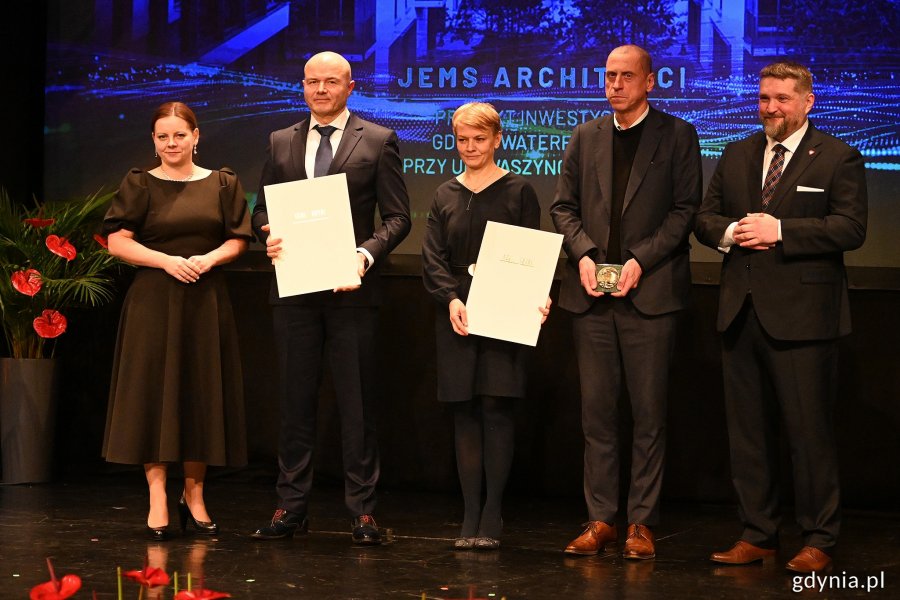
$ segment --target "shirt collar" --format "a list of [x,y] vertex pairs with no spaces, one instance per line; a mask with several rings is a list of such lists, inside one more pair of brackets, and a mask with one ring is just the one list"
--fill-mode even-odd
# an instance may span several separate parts
[[613,119],[615,127],[618,131],[623,131],[627,129],[630,129],[638,125],[648,116],[650,108],[649,103],[645,110],[629,127],[625,128],[620,125],[616,117],[615,113],[613,113]]
[[795,153],[802,139],[808,130],[809,124],[808,118],[801,127],[782,142],[779,142],[767,135],[766,137],[767,141],[766,150],[768,152],[772,152],[775,145],[780,144],[786,148],[791,154]]
[[[333,126],[337,129],[342,131],[346,129],[346,126],[350,116],[350,111],[345,107],[342,113],[327,125]],[[314,115],[310,114],[310,125],[309,129],[312,130],[316,125],[323,125],[319,122],[318,122]]]

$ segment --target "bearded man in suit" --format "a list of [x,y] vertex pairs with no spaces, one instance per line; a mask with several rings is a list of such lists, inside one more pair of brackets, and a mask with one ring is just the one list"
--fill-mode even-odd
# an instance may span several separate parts
[[847,280],[842,253],[862,246],[866,235],[867,197],[864,163],[860,153],[840,140],[815,128],[807,118],[814,102],[811,72],[801,64],[784,60],[769,65],[760,72],[759,115],[764,130],[725,147],[698,214],[695,234],[699,241],[723,252],[717,330],[722,333],[726,415],[730,444],[732,477],[744,531],[732,549],[712,554],[711,561],[727,564],[748,564],[774,556],[778,545],[779,501],[777,492],[778,424],[783,421],[793,465],[796,516],[805,545],[786,567],[802,574],[831,568],[831,556],[840,528],[839,483],[833,425],[833,412],[837,387],[838,338],[850,332]]
[[[337,53],[323,52],[310,57],[304,68],[304,98],[312,114],[291,127],[271,133],[252,221],[258,237],[266,243],[268,257],[276,259],[281,251],[281,240],[270,236],[264,186],[338,173],[346,175],[362,285],[279,299],[274,279],[270,294],[280,381],[279,477],[276,488],[280,500],[271,522],[252,533],[253,538],[263,540],[289,538],[308,529],[307,509],[312,482],[319,380],[323,354],[328,356],[340,418],[345,478],[345,503],[350,513],[353,544],[376,545],[382,540],[373,515],[376,503],[375,489],[379,474],[375,411],[377,383],[375,368],[378,351],[375,334],[381,292],[380,267],[387,255],[404,239],[412,227],[396,132],[360,118],[347,109],[347,100],[355,86],[348,61]],[[376,228],[374,220],[376,207],[382,220]]]
[[[584,438],[584,492],[590,521],[585,531],[565,548],[566,554],[591,555],[618,541],[616,522],[619,512],[619,475],[618,404],[623,378],[628,391],[633,421],[632,465],[626,518],[629,525],[623,555],[627,559],[647,559],[655,557],[655,540],[651,528],[657,525],[666,440],[666,411],[669,371],[679,313],[688,305],[691,282],[688,239],[702,192],[702,172],[697,132],[689,123],[650,107],[648,96],[655,83],[650,55],[640,47],[628,45],[613,49],[606,62],[605,91],[614,113],[577,126],[567,146],[551,214],[557,231],[564,235],[564,248],[568,258],[560,292],[559,306],[573,313],[573,331],[580,376]],[[622,264],[616,290],[597,291],[597,263]]]

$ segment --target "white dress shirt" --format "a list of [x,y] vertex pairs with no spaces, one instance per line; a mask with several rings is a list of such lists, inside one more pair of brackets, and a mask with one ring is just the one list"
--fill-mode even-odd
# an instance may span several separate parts
[[[316,154],[322,137],[314,127],[324,124],[317,121],[314,115],[310,115],[310,126],[307,138],[305,157],[305,167],[308,178],[314,178],[315,160]],[[330,139],[333,155],[336,155],[340,143],[350,115],[349,111],[346,107],[340,115],[327,125],[336,127],[336,130],[331,134]]]

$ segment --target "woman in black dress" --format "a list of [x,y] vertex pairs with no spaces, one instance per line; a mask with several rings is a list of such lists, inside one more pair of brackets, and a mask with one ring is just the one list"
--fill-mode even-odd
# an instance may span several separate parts
[[[540,209],[534,188],[522,177],[501,169],[493,159],[502,138],[500,117],[492,105],[484,103],[468,103],[455,110],[452,122],[458,152],[466,168],[461,175],[441,185],[437,190],[429,213],[423,247],[424,285],[439,305],[436,317],[438,400],[453,406],[456,458],[464,502],[464,516],[460,536],[454,543],[456,549],[496,549],[500,546],[502,496],[512,462],[514,443],[514,402],[525,395],[527,346],[468,334],[465,303],[487,221],[540,229]],[[546,317],[550,304],[549,297],[546,306],[534,308]],[[485,502],[482,506],[482,479],[486,482]]]
[[189,521],[199,533],[214,535],[219,531],[205,508],[203,489],[207,465],[246,465],[246,441],[242,381],[235,325],[224,278],[218,266],[231,261],[246,250],[251,234],[247,205],[238,178],[229,170],[211,171],[193,164],[200,135],[194,113],[184,103],[170,102],[159,107],[152,118],[152,135],[160,165],[148,171],[132,169],[122,183],[103,222],[112,254],[138,267],[121,313],[103,451],[107,462],[143,464],[149,489],[150,505],[147,523],[149,537],[158,540],[168,539],[169,518],[166,493],[167,465],[176,461],[184,464],[184,489],[178,505],[182,530]]

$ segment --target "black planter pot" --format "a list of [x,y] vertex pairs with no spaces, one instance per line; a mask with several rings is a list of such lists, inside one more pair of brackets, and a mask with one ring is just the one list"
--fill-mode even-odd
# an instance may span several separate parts
[[2,460],[2,481],[6,484],[50,482],[53,472],[53,456],[56,408],[56,363],[54,359],[23,359],[1,358],[0,363],[0,456]]

